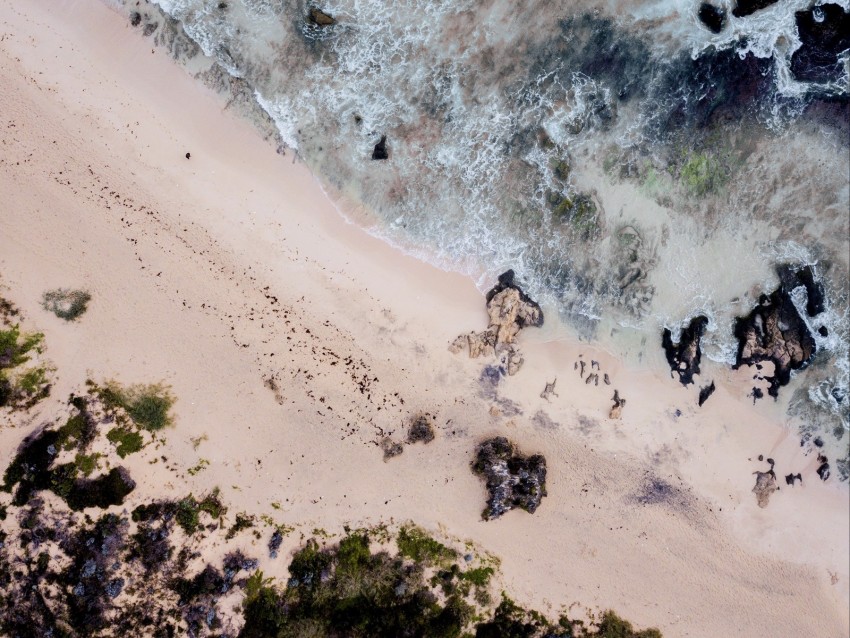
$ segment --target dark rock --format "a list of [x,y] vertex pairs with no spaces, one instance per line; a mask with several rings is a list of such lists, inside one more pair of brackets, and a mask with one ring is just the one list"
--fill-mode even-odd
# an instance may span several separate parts
[[701,407],[714,392],[716,388],[713,381],[707,386],[705,386],[700,389],[698,400],[698,405]]
[[836,401],[838,403],[842,403],[846,396],[846,392],[843,388],[837,387],[833,387],[830,393]]
[[664,348],[667,360],[673,372],[679,375],[680,382],[685,386],[693,382],[693,375],[699,374],[701,357],[700,341],[709,320],[703,316],[697,316],[692,319],[687,327],[682,330],[679,343],[673,343],[671,330],[665,328],[662,335],[662,347]]
[[764,377],[769,383],[768,393],[774,397],[778,396],[779,387],[786,385],[790,380],[792,371],[806,368],[817,350],[814,338],[793,303],[790,293],[797,287],[804,284],[805,279],[787,269],[780,269],[781,286],[770,295],[762,295],[756,308],[747,316],[736,319],[733,331],[739,345],[734,370],[745,364],[751,365],[764,361],[771,361],[774,365],[774,377]]
[[797,80],[809,82],[826,82],[839,80],[844,72],[843,66],[839,55],[850,47],[850,14],[836,4],[825,4],[802,11],[796,12],[795,16],[801,45],[791,56],[791,72]]
[[546,461],[542,455],[522,456],[511,442],[504,437],[496,437],[480,443],[472,469],[474,473],[485,478],[488,492],[487,506],[481,515],[486,520],[496,519],[509,510],[519,507],[530,513],[535,512],[546,492]]
[[421,442],[428,444],[435,438],[435,434],[430,415],[418,415],[411,423],[408,430],[407,442],[412,443]]
[[778,272],[782,286],[789,292],[802,285],[805,289],[807,294],[807,300],[806,311],[809,317],[813,317],[822,313],[825,309],[825,292],[822,282],[815,279],[815,274],[813,268],[808,265],[796,270],[787,266],[779,266]]
[[378,143],[375,145],[371,156],[372,160],[387,160],[389,157],[389,155],[386,143],[387,139],[385,135],[383,135]]
[[816,471],[821,480],[825,481],[829,478],[830,474],[830,466],[827,456],[819,455],[817,460],[820,464]]
[[815,446],[819,448],[823,447],[824,443],[822,439],[819,436],[815,438],[813,442]]
[[707,2],[703,2],[700,6],[698,12],[698,16],[700,20],[708,29],[714,33],[720,33],[723,29],[725,25],[726,15],[726,11]]
[[154,22],[145,24],[143,31],[143,36],[148,37],[154,33],[158,27],[158,23]]
[[794,486],[796,481],[799,481],[802,486],[802,477],[800,473],[794,474],[793,473],[785,476],[785,480],[787,485]]
[[331,16],[317,8],[310,8],[309,17],[309,21],[315,25],[322,27],[330,26],[336,24],[336,20]]
[[278,554],[278,551],[282,543],[283,538],[282,534],[279,530],[275,530],[272,535],[268,543],[269,554],[270,558],[276,558]]
[[751,395],[753,398],[753,404],[755,405],[756,401],[763,398],[764,394],[762,389],[757,387],[753,387]]
[[136,27],[141,23],[142,17],[139,12],[132,12],[130,15],[130,22],[131,26]]
[[829,334],[828,328],[826,326],[823,326],[819,327],[818,332],[822,337],[827,337]]
[[776,3],[779,0],[737,0],[735,7],[732,12],[735,17],[744,17],[761,10]]

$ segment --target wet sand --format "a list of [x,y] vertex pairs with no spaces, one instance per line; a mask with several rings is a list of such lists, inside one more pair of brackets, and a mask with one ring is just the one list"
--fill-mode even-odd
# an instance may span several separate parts
[[[767,401],[753,407],[740,388],[751,372],[708,369],[719,387],[703,408],[696,408],[697,387],[683,388],[665,375],[630,366],[580,343],[525,331],[519,336],[527,364],[493,392],[477,380],[486,362],[451,354],[446,347],[457,334],[485,327],[484,301],[471,281],[404,256],[345,220],[307,169],[264,143],[248,125],[225,110],[223,100],[195,82],[129,27],[124,17],[93,1],[3,7],[0,179],[0,270],[5,295],[26,311],[29,328],[42,330],[58,375],[51,399],[15,427],[0,428],[0,463],[7,464],[18,441],[88,378],[170,383],[177,398],[176,425],[161,450],[174,468],[130,463],[141,494],[176,496],[220,486],[225,500],[252,513],[267,514],[307,535],[316,527],[340,535],[343,526],[412,520],[437,534],[472,542],[502,559],[503,586],[520,602],[553,613],[564,607],[614,609],[640,626],[657,626],[668,636],[767,635],[843,636],[848,633],[848,503],[846,487],[817,480],[815,455],[805,456],[797,439],[782,427],[783,415]],[[500,520],[483,523],[484,488],[468,468],[477,441],[497,433],[507,435],[525,451],[545,453],[549,466],[548,495],[535,515],[512,511]],[[437,439],[385,463],[377,443],[387,433],[401,439],[408,419],[421,410],[437,415]],[[60,286],[88,288],[94,299],[82,321],[67,325],[39,308],[42,291]],[[802,472],[804,487],[783,487],[762,510],[751,492],[759,454],[776,459],[778,474]],[[587,385],[572,368],[578,358],[598,360],[613,384]],[[613,387],[628,400],[621,420],[607,419]],[[262,561],[265,574],[283,576],[286,560]],[[558,397],[542,400],[539,392],[556,376]],[[185,472],[202,458],[210,465],[192,477]],[[297,532],[286,538],[282,556],[301,541]],[[190,439],[207,436],[196,450]]]

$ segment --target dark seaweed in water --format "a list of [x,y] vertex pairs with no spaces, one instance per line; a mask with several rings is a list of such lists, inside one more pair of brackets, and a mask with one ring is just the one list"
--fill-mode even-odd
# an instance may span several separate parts
[[777,398],[779,387],[789,383],[792,371],[806,368],[817,350],[814,338],[793,302],[790,294],[798,287],[803,286],[816,292],[813,280],[809,281],[805,268],[798,271],[783,266],[778,270],[781,282],[780,287],[769,295],[762,295],[756,308],[747,316],[736,319],[733,332],[739,343],[735,369],[745,364],[750,365],[765,361],[773,361],[775,368],[774,377],[764,377],[770,384],[767,393]]
[[662,334],[662,346],[665,352],[668,363],[674,373],[678,374],[680,382],[684,385],[693,384],[693,376],[699,374],[700,370],[701,353],[700,342],[709,320],[703,316],[697,316],[691,320],[688,326],[682,331],[679,343],[672,342],[672,334],[670,330],[665,328]]
[[749,52],[742,60],[735,49],[708,49],[695,59],[685,51],[660,71],[657,79],[653,84],[655,115],[649,119],[648,130],[652,138],[661,141],[673,141],[682,129],[691,130],[705,128],[715,124],[735,122],[755,116],[764,101],[773,94],[774,84],[772,69],[773,60],[758,58]]
[[795,14],[801,45],[793,54],[791,60],[791,70],[796,79],[800,81],[817,82],[838,81],[844,73],[843,65],[839,58],[840,53],[850,48],[850,12],[835,4],[824,4]]
[[704,1],[700,6],[698,13],[699,20],[713,33],[720,33],[725,25],[726,15],[726,11]]

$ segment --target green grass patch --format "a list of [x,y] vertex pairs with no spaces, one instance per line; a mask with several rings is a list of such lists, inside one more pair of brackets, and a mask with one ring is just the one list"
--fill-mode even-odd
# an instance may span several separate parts
[[42,305],[45,310],[54,314],[59,318],[68,321],[74,321],[86,312],[88,304],[91,299],[91,295],[86,291],[80,290],[57,289],[45,292],[42,298]]
[[459,574],[459,578],[466,581],[475,586],[480,587],[484,587],[488,585],[495,571],[492,567],[486,566],[488,567],[481,567],[468,570]]
[[431,537],[420,528],[411,526],[407,526],[400,529],[396,540],[400,554],[417,562],[422,562],[426,564],[441,564],[455,559],[458,555],[456,551],[444,545]]
[[631,623],[623,619],[611,610],[607,610],[603,614],[601,619],[597,626],[597,632],[592,635],[596,638],[662,638],[662,634],[658,629],[652,628],[639,631],[634,629]]
[[234,524],[227,530],[226,539],[228,540],[232,539],[235,535],[242,531],[253,527],[255,522],[254,517],[244,513],[237,513]]
[[97,468],[97,462],[101,455],[98,453],[87,454],[77,453],[74,462],[77,468],[78,472],[87,477]]
[[188,469],[188,473],[193,476],[197,474],[208,466],[209,466],[209,462],[207,459],[201,458],[197,464],[191,468]]
[[125,458],[129,455],[139,451],[144,447],[143,440],[141,434],[119,426],[112,429],[107,433],[107,439],[111,442],[116,445],[116,451],[121,458]]
[[169,388],[162,384],[141,384],[125,387],[111,381],[104,387],[98,389],[101,398],[107,406],[123,408],[134,422],[140,427],[152,431],[158,431],[173,423],[169,412],[174,403],[174,399],[170,392]]

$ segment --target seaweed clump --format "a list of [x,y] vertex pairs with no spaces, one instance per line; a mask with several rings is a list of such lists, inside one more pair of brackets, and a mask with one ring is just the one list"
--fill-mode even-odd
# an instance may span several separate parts
[[546,461],[542,455],[523,456],[517,451],[516,446],[504,437],[496,437],[480,443],[472,469],[474,473],[485,478],[488,494],[487,505],[482,514],[485,520],[496,519],[511,509],[519,508],[531,513],[535,512],[546,493]]

